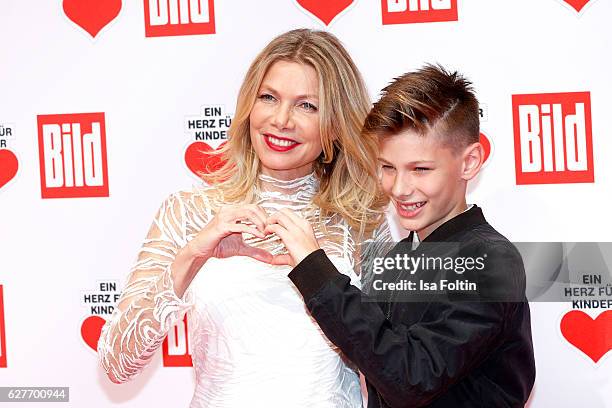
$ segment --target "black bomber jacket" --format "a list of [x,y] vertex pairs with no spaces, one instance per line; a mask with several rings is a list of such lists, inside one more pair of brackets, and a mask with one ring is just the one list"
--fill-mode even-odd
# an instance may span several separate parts
[[[308,309],[330,341],[337,345],[365,376],[368,390],[368,407],[523,407],[528,399],[535,380],[535,367],[531,334],[529,305],[525,298],[525,274],[522,259],[514,245],[487,223],[479,207],[474,207],[439,226],[423,242],[455,242],[462,254],[487,254],[487,268],[477,275],[481,291],[491,294],[478,299],[450,297],[433,301],[371,301],[357,288],[351,285],[348,277],[338,272],[322,250],[314,251],[294,268],[289,277],[302,294]],[[396,246],[387,256],[411,251],[412,235]],[[388,272],[396,281],[403,276]],[[497,297],[502,291],[506,298]]]

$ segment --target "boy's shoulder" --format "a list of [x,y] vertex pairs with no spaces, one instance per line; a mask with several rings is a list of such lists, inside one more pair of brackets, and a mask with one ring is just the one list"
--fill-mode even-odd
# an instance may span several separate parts
[[456,221],[458,225],[454,232],[453,236],[448,240],[459,242],[468,241],[485,245],[512,245],[510,241],[493,227],[484,216],[482,207],[474,206],[458,217]]
[[478,272],[479,290],[482,297],[497,300],[522,301],[524,298],[526,279],[522,257],[517,247],[486,221],[467,227],[461,234],[460,244],[462,248],[460,252],[465,256],[476,257],[483,257],[485,268]]
[[489,224],[485,223],[474,227],[467,231],[461,245],[463,253],[479,254],[488,258],[489,263],[495,263],[498,267],[523,270],[523,264],[522,257],[516,246]]
[[492,225],[487,222],[472,226],[466,229],[465,234],[466,234],[466,238],[469,237],[474,241],[482,243],[484,245],[511,245],[511,243],[505,236],[495,229]]
[[510,241],[483,218],[483,222],[467,226],[461,233],[456,236],[456,240],[460,243],[464,250],[486,253],[490,256],[502,256],[505,258],[509,257],[517,259],[521,258],[520,252]]

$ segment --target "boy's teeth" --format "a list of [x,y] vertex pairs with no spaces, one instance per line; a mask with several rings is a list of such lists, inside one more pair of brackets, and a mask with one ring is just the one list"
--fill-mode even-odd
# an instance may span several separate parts
[[284,147],[290,146],[297,143],[292,141],[278,139],[271,136],[268,137],[268,138],[270,142],[276,145]]
[[421,207],[424,203],[423,202],[419,202],[411,205],[401,205],[402,208],[406,210],[411,211],[416,210],[416,209]]

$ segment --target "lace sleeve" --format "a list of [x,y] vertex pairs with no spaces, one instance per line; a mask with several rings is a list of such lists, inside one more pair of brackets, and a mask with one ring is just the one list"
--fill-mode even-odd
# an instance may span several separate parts
[[183,299],[177,297],[170,274],[170,266],[180,248],[186,244],[185,203],[182,199],[180,193],[175,193],[165,200],[158,211],[127,280],[117,306],[103,327],[98,344],[98,355],[101,365],[111,380],[116,383],[126,382],[140,372],[149,361],[162,342],[170,328],[179,320],[192,305]]

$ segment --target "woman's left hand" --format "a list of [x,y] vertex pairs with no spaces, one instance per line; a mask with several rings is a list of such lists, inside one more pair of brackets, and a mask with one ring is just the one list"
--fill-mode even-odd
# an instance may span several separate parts
[[290,265],[294,267],[299,263],[307,256],[319,248],[318,243],[313,230],[309,222],[289,209],[281,209],[276,213],[268,217],[266,221],[265,233],[275,233],[283,242],[289,254],[274,256],[272,263],[278,265]]

